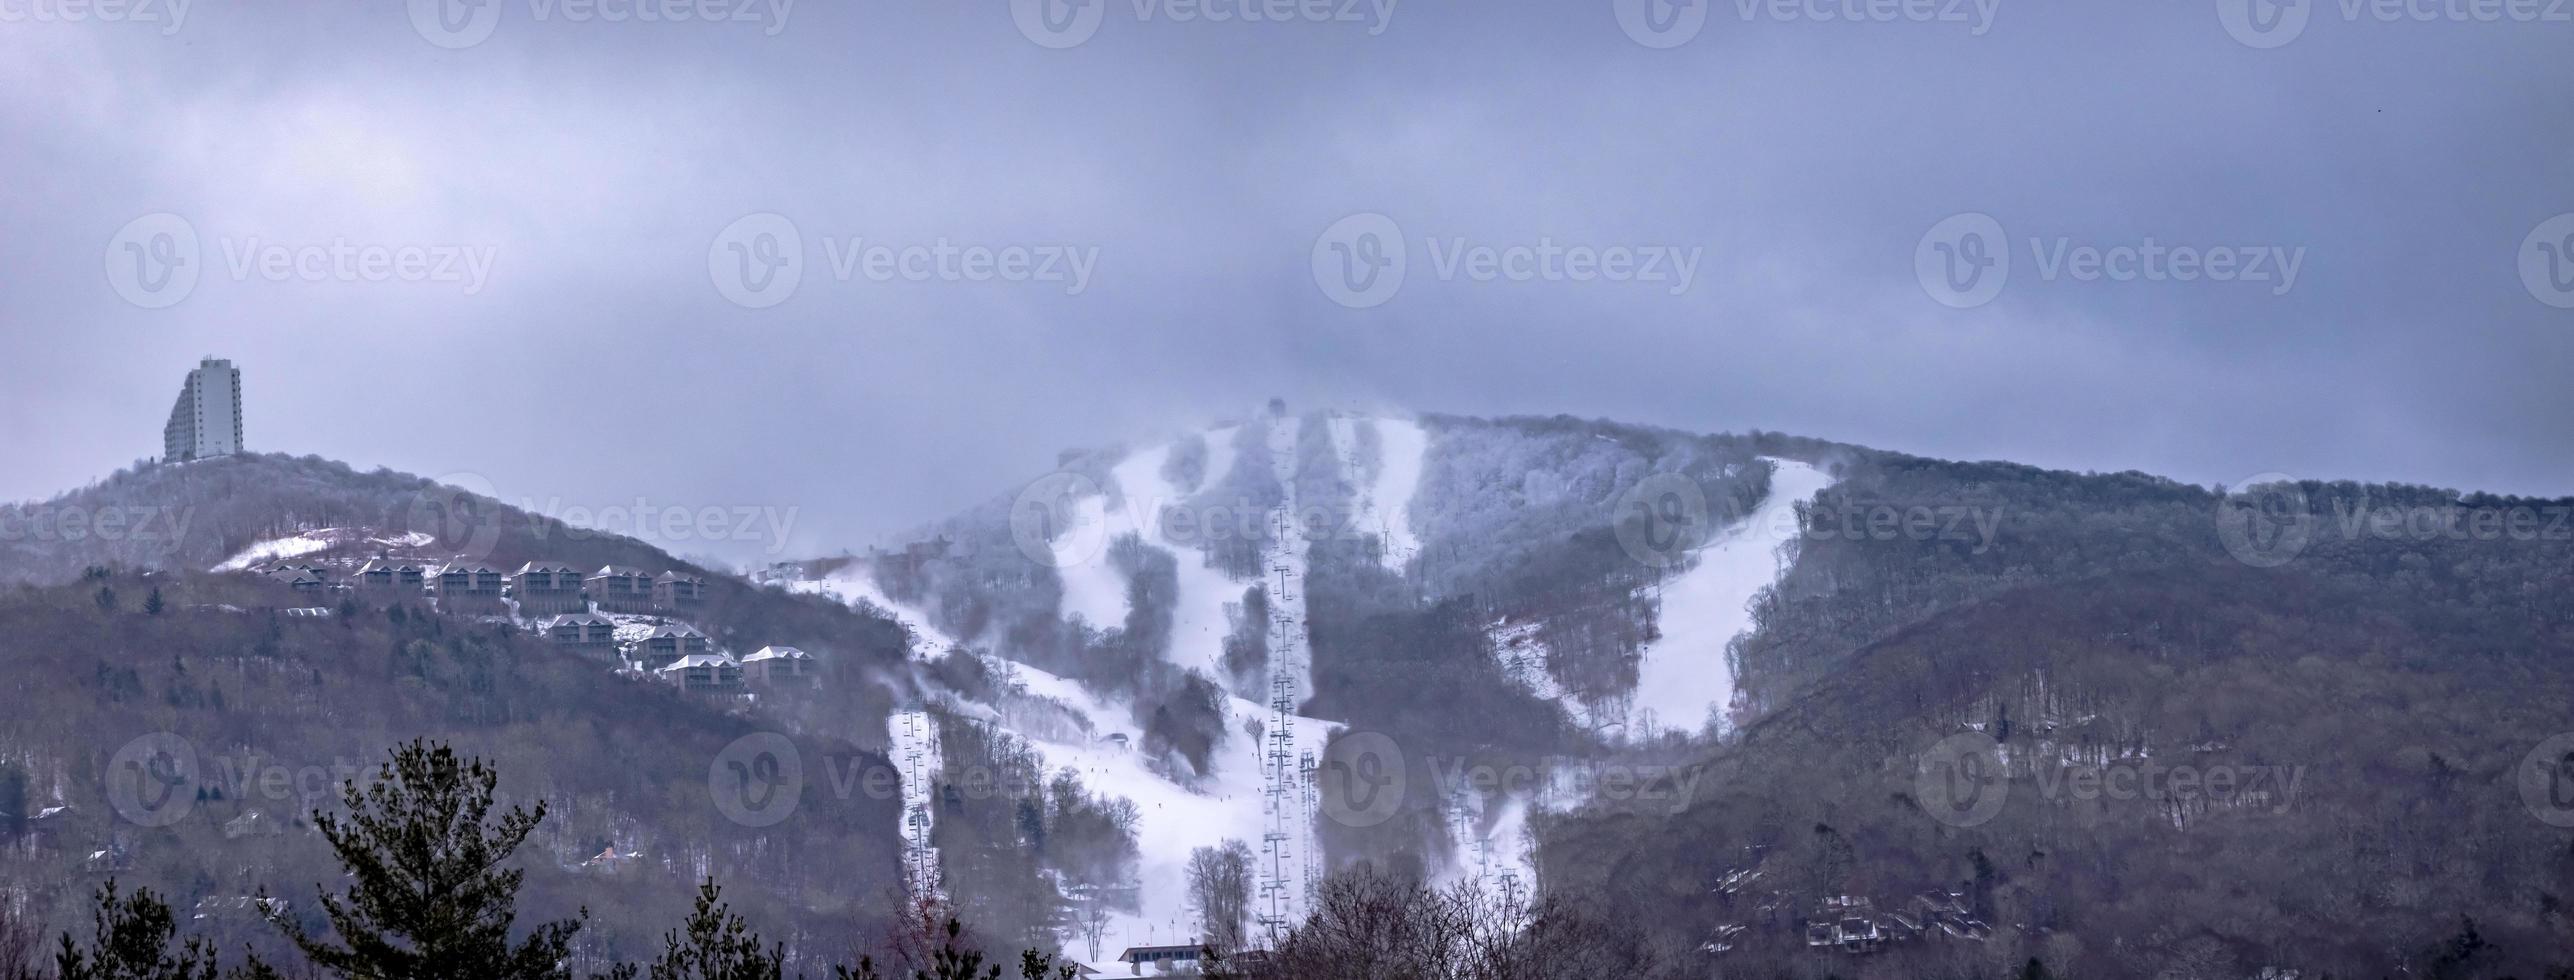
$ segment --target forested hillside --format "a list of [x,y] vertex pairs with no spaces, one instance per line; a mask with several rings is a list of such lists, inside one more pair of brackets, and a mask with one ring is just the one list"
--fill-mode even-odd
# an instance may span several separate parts
[[[2229,551],[2226,510],[2236,499],[2142,475],[2088,476],[1875,454],[1850,469],[1808,514],[1796,562],[1735,652],[1758,720],[1697,758],[1704,773],[1685,809],[1598,807],[1546,826],[1540,862],[1549,885],[1598,895],[1658,924],[1674,948],[1723,943],[1723,961],[1760,975],[1813,963],[1801,930],[1825,899],[1850,894],[1896,909],[1917,892],[1954,892],[1987,939],[1898,947],[1855,968],[1871,976],[1994,975],[2032,957],[2065,976],[2252,976],[2269,967],[2316,975],[2540,976],[2574,949],[2574,840],[2525,784],[2541,743],[2574,727],[2574,546],[2560,528],[2568,502],[2467,496],[2421,488],[2312,483],[2271,493],[2292,502],[2267,516],[2296,527],[2292,550]],[[1849,532],[1846,515],[1919,509],[1998,516],[1990,539]]]
[[[896,867],[896,793],[832,792],[834,774],[890,786],[881,721],[870,731],[845,719],[882,715],[893,692],[858,658],[827,660],[826,686],[807,697],[748,706],[684,694],[666,683],[624,675],[505,625],[436,614],[420,603],[346,603],[326,617],[283,616],[284,589],[250,576],[102,573],[70,585],[0,593],[0,657],[15,678],[1,722],[0,876],[48,928],[85,921],[89,887],[111,874],[201,912],[224,945],[269,938],[246,899],[265,883],[309,926],[321,926],[311,889],[332,877],[309,815],[334,806],[339,782],[372,770],[396,743],[432,735],[505,765],[505,797],[546,801],[552,812],[530,843],[529,906],[549,919],[590,908],[585,953],[630,960],[647,954],[707,873],[742,884],[734,899],[804,945],[877,935],[904,900]],[[787,821],[756,827],[726,816],[712,774],[735,739],[760,732],[785,733],[812,785]],[[175,799],[118,768],[148,762],[166,745],[193,761],[187,772],[164,772]]]

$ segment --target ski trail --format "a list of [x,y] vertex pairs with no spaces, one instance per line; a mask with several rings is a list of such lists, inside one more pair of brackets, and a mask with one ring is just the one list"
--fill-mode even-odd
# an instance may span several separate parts
[[1795,505],[1810,500],[1833,480],[1807,463],[1772,458],[1775,468],[1768,495],[1749,517],[1723,530],[1695,553],[1695,563],[1661,587],[1661,638],[1644,648],[1634,703],[1639,719],[1667,728],[1697,731],[1713,710],[1720,712],[1732,702],[1735,684],[1726,650],[1731,640],[1752,628],[1750,604],[1759,590],[1774,583],[1783,569],[1777,549],[1796,534]]

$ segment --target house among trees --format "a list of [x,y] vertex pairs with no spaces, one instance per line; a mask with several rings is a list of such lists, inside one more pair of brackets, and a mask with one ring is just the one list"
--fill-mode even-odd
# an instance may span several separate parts
[[1135,976],[1198,972],[1202,948],[1193,944],[1130,946],[1119,954],[1118,960],[1127,964]]
[[708,581],[703,577],[673,572],[666,572],[653,579],[653,598],[656,605],[665,610],[680,610],[693,609],[704,600]]
[[589,596],[600,610],[634,613],[653,612],[654,596],[654,580],[649,574],[637,569],[608,564],[584,580]]
[[504,573],[490,565],[468,562],[447,564],[436,576],[436,588],[439,599],[443,602],[486,600],[496,603],[503,597],[507,580]]
[[679,685],[683,691],[719,693],[740,690],[743,679],[743,667],[727,654],[705,653],[686,656],[654,670],[655,675]]
[[542,631],[548,640],[560,645],[587,650],[610,651],[615,650],[615,623],[605,617],[586,613],[556,616],[543,624]]
[[1898,937],[1889,933],[1890,922],[1886,922],[1867,896],[1828,896],[1820,902],[1807,920],[1804,943],[1810,948],[1838,950],[1847,953],[1860,954],[1877,952],[1889,939]]
[[353,576],[354,584],[368,589],[396,589],[414,593],[426,590],[426,567],[418,563],[386,558],[377,558],[366,562],[358,568]]
[[531,561],[522,566],[513,576],[515,596],[521,612],[527,614],[561,613],[582,611],[587,608],[583,598],[583,575],[578,569],[565,564]]
[[686,624],[672,624],[658,628],[627,648],[628,657],[648,670],[658,670],[684,658],[713,653],[711,641],[701,632]]
[[329,582],[324,569],[309,565],[290,564],[272,567],[263,573],[268,579],[285,585],[295,592],[301,594],[319,593],[328,590]]
[[785,682],[817,683],[812,655],[792,646],[765,646],[740,660],[748,680],[762,683]]

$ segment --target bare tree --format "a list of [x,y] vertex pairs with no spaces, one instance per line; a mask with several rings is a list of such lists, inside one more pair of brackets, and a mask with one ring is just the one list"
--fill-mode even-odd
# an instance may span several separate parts
[[1190,906],[1198,913],[1202,926],[1202,943],[1224,952],[1242,949],[1248,924],[1252,878],[1252,855],[1245,842],[1228,839],[1220,846],[1195,848],[1186,870]]
[[1489,895],[1471,882],[1434,890],[1414,881],[1364,870],[1334,877],[1323,884],[1317,909],[1268,957],[1257,960],[1244,972],[1252,980],[1386,980],[1553,980],[1566,977],[1652,978],[1676,975],[1670,965],[1655,958],[1639,926],[1605,920],[1572,903],[1525,904],[1511,897]]

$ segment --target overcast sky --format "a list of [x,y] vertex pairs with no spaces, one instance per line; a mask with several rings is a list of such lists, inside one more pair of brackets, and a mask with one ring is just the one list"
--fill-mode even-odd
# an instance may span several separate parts
[[2541,3],[2352,9],[2330,2],[1892,2],[1277,0],[818,0],[731,10],[659,0],[148,2],[130,9],[0,0],[0,433],[0,499],[41,498],[152,454],[182,372],[210,353],[242,368],[250,446],[470,480],[538,510],[625,505],[794,509],[788,540],[677,547],[742,557],[837,550],[1015,487],[1068,447],[1111,443],[1245,412],[1260,400],[1485,414],[1575,413],[1704,430],[1777,429],[1932,455],[2157,472],[2206,484],[2270,472],[2574,494],[2574,289],[2574,187],[2574,29]]

